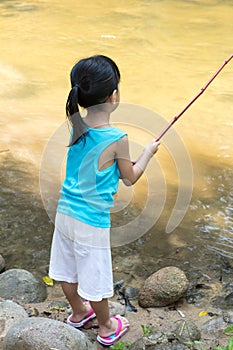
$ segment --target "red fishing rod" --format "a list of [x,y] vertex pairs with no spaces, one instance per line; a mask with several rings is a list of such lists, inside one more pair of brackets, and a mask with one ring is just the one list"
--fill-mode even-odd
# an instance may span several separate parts
[[201,89],[199,93],[193,98],[181,112],[172,119],[172,120],[167,126],[155,140],[157,142],[162,138],[171,127],[183,114],[197,99],[207,88],[210,84],[220,72],[225,66],[233,57],[233,53],[228,59],[224,61],[224,62],[212,77]]

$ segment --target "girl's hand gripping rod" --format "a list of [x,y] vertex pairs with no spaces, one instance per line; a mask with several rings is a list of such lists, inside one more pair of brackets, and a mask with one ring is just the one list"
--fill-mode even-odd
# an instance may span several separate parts
[[220,67],[208,82],[204,85],[200,91],[187,105],[178,115],[176,115],[173,119],[161,133],[155,140],[155,142],[158,142],[166,133],[171,127],[181,116],[193,103],[207,88],[210,84],[220,72],[225,66],[233,57],[233,53]]

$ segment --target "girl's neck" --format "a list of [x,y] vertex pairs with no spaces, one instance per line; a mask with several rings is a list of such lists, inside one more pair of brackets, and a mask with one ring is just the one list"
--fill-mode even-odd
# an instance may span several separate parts
[[85,124],[86,124],[91,128],[104,128],[109,127],[109,124],[110,114],[103,111],[94,112],[92,111],[88,111],[88,113],[84,119]]

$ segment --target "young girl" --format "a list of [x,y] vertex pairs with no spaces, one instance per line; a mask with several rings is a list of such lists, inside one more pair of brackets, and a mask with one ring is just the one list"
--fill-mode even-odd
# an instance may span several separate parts
[[[126,133],[110,125],[110,115],[117,107],[120,100],[119,86],[120,74],[118,67],[110,58],[102,55],[98,55],[83,59],[76,63],[71,71],[71,90],[68,97],[66,107],[66,113],[72,127],[72,131],[67,158],[66,175],[60,194],[61,194],[58,204],[53,240],[51,250],[50,269],[49,274],[54,280],[61,281],[62,288],[72,308],[72,315],[68,317],[67,323],[77,328],[81,327],[96,316],[99,326],[97,340],[104,345],[111,345],[127,332],[129,325],[129,321],[120,315],[109,317],[108,298],[113,297],[113,285],[110,243],[110,210],[113,206],[114,196],[117,190],[120,177],[126,185],[132,185],[140,178],[152,156],[156,153],[159,144],[154,141],[148,143],[138,160],[133,164],[130,159],[128,139]],[[79,106],[86,109],[86,115],[83,119],[79,113]]]

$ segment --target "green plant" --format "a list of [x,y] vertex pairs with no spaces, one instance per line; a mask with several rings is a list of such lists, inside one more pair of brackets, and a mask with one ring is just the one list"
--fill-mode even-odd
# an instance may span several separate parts
[[144,335],[152,333],[151,325],[149,324],[145,324],[147,325],[141,325],[142,330],[143,334]]
[[[230,338],[226,347],[222,349],[221,347],[220,347],[215,350],[233,350],[233,336],[230,337],[232,338]],[[226,334],[231,335],[233,334],[233,324],[232,324],[228,326],[224,331]]]
[[[191,346],[188,348],[193,349],[207,350],[201,346],[204,345],[206,345],[201,341],[195,340],[193,341],[185,341],[184,344],[189,345]],[[200,346],[202,347],[199,347]]]
[[[233,350],[233,337],[231,337],[228,342],[227,346],[225,347],[217,346],[215,350]],[[232,327],[230,328],[232,329]],[[232,330],[230,331],[232,332]]]
[[[226,347],[218,346],[214,349],[217,350],[233,350],[233,337],[231,337],[228,342],[227,346]],[[195,345],[200,345],[204,344],[205,345],[203,342],[199,341],[195,341],[191,342],[192,341],[188,341],[184,343],[187,345],[191,345],[191,350],[194,346],[194,349],[196,349]],[[206,350],[205,346],[204,348],[201,348],[201,350]],[[231,333],[233,328],[233,327],[231,327]]]
[[233,333],[233,324],[229,325],[224,331],[226,333],[230,335],[232,335]]
[[190,345],[195,344],[196,345],[203,344],[203,342],[195,340],[193,342],[191,341],[186,341],[185,344]]
[[129,342],[118,342],[114,345],[112,345],[111,344],[110,349],[115,350],[128,350],[132,344]]
[[229,350],[233,350],[233,337],[231,337],[228,342],[227,347],[224,349]]

